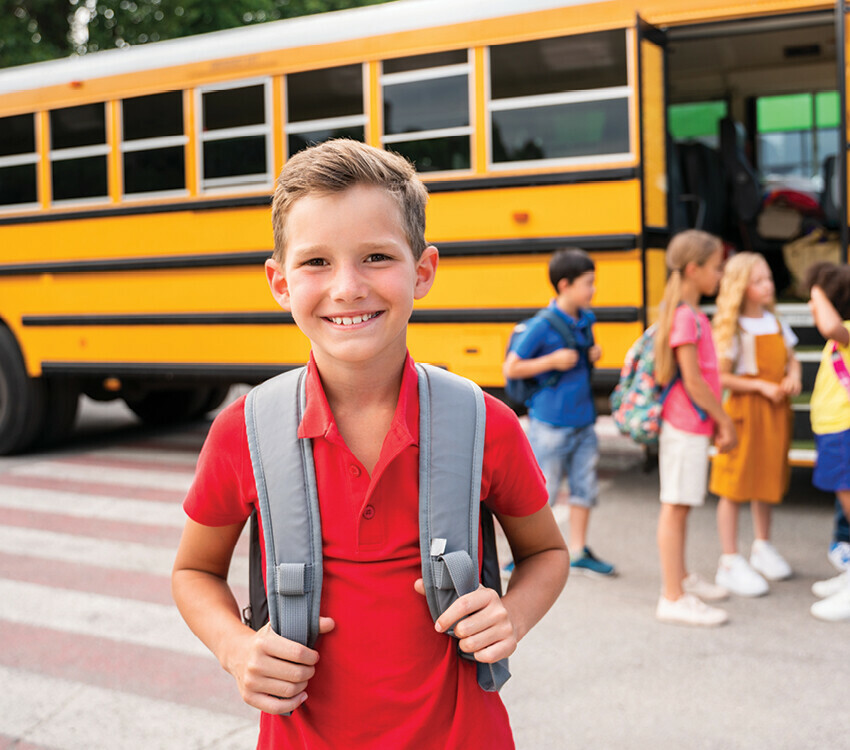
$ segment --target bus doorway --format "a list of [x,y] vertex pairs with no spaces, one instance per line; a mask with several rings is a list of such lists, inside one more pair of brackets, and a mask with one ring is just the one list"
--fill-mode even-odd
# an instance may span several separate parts
[[834,13],[829,11],[768,17],[667,29],[667,82],[668,170],[671,228],[699,227],[722,237],[732,249],[763,253],[773,272],[779,301],[793,302],[802,300],[801,276],[807,265],[818,260],[846,261],[846,251],[841,240],[840,202],[842,129],[839,65],[840,55]]

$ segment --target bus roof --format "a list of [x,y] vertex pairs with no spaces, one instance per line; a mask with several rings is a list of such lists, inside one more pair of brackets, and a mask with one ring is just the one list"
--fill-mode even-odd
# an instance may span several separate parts
[[0,94],[30,90],[48,86],[192,63],[301,46],[318,45],[452,24],[478,21],[501,16],[586,4],[592,0],[524,0],[519,8],[515,0],[397,0],[385,4],[351,9],[264,23],[177,39],[138,45],[123,49],[113,49],[50,61],[17,66],[0,71]]

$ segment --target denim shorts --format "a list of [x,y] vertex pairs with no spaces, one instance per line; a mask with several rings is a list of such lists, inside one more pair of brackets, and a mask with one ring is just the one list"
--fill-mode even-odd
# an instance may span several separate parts
[[850,429],[838,433],[814,434],[817,453],[817,458],[813,475],[813,484],[821,490],[834,492],[850,490]]
[[599,457],[598,441],[593,424],[582,427],[564,427],[556,426],[531,418],[529,418],[528,437],[535,456],[545,477],[550,505],[555,505],[562,479],[567,478],[570,492],[569,504],[590,508],[596,506],[598,493],[597,466]]

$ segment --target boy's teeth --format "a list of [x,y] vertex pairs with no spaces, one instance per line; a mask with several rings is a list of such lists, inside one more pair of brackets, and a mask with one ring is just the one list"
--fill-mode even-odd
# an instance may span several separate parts
[[332,322],[338,325],[349,325],[361,323],[372,318],[376,314],[368,314],[352,317],[331,317]]

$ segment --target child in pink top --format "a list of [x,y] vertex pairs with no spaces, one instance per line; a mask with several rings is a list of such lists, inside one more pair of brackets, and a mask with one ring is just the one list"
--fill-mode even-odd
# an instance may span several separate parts
[[724,610],[704,604],[705,600],[720,600],[729,594],[726,590],[687,572],[685,561],[686,526],[690,508],[703,504],[707,485],[708,451],[712,436],[720,452],[732,449],[736,442],[734,426],[721,407],[718,363],[708,318],[696,309],[701,296],[715,294],[721,277],[722,246],[718,238],[698,230],[688,230],[675,236],[667,249],[666,261],[670,274],[665,290],[655,342],[656,378],[660,384],[674,383],[663,407],[661,432],[659,437],[660,511],[657,534],[663,586],[656,613],[658,620],[683,624],[708,626],[723,624],[729,618]]

